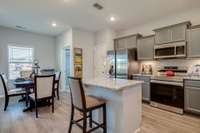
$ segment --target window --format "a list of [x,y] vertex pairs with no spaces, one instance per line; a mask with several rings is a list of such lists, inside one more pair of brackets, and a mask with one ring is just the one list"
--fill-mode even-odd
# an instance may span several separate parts
[[32,70],[33,56],[33,48],[22,47],[8,46],[8,55],[9,71],[9,78],[11,79],[15,79],[20,77],[20,71],[25,70]]

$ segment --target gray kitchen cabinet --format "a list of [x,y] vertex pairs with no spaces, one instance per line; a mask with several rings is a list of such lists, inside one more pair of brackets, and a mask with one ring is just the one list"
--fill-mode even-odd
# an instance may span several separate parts
[[170,40],[174,42],[179,41],[185,41],[186,39],[186,33],[187,25],[178,25],[176,26],[175,26],[171,28],[170,28],[172,36],[172,40]]
[[121,38],[123,39],[116,39],[115,42],[115,49],[117,50],[126,48],[125,43],[126,45],[126,38]]
[[167,28],[163,29],[161,29],[156,31],[156,33],[155,40],[156,44],[162,44],[167,43],[171,41],[171,33],[169,29]]
[[134,35],[132,35],[128,36],[115,39],[114,42],[115,42],[114,45],[115,50],[126,49],[136,48],[137,46],[137,39],[142,35],[136,34]]
[[182,41],[186,41],[186,31],[189,25],[190,27],[191,23],[189,22],[184,22],[179,24],[167,26],[162,28],[157,29],[153,30],[155,31],[155,43],[158,44],[163,44],[173,42]]
[[137,46],[137,36],[131,36],[127,38],[126,41],[126,45],[125,43],[126,47],[126,48],[131,49],[132,48],[136,48]]
[[150,102],[150,81],[151,77],[150,76],[140,75],[133,75],[133,80],[139,80],[144,82],[142,85],[142,100],[145,101]]
[[150,101],[150,82],[148,83],[146,82],[142,84],[142,99],[145,101]]
[[138,60],[153,60],[154,55],[154,51],[155,37],[154,35],[150,35],[152,36],[142,37],[139,39],[138,38],[137,48],[138,56]]
[[188,30],[187,34],[188,33],[187,35],[188,39],[188,52],[187,50],[188,54],[188,58],[195,58],[200,57],[200,27],[196,28],[193,28],[189,30]]
[[185,80],[184,85],[184,91],[185,95],[184,99],[185,103],[184,104],[184,108],[186,112],[190,112],[198,114],[200,114],[200,80]]

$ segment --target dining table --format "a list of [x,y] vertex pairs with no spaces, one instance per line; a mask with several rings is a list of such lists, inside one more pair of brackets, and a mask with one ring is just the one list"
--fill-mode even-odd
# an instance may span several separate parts
[[[29,97],[29,94],[31,94],[31,92],[34,92],[30,90],[34,90],[35,87],[34,80],[30,79],[23,79],[19,80],[18,79],[11,81],[11,82],[17,90],[17,88],[21,88],[25,89],[26,93],[26,96],[23,98],[18,101],[27,101]],[[27,108],[23,109],[23,112],[31,111],[33,108],[34,107],[28,106],[28,103],[25,104],[29,107],[25,107]],[[60,82],[59,81],[58,79],[55,79],[55,84]],[[40,105],[43,106],[48,105],[43,103]]]

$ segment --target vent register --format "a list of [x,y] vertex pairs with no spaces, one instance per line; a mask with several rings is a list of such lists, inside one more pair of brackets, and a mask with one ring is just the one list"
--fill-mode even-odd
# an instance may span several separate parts
[[95,8],[98,10],[102,10],[104,8],[101,4],[97,3],[94,3],[93,6]]

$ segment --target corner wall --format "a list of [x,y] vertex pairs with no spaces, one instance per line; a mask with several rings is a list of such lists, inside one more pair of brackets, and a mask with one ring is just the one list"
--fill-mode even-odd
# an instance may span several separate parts
[[56,37],[56,48],[57,64],[57,68],[62,72],[61,81],[61,87],[63,91],[68,91],[68,87],[65,84],[66,78],[65,59],[64,49],[69,48],[71,49],[71,72],[70,72],[72,76],[74,72],[73,59],[73,48],[82,48],[83,52],[83,77],[84,79],[93,78],[94,76],[93,58],[94,40],[94,34],[93,32],[85,31],[80,29],[72,28],[74,29],[70,29],[60,35]]
[[[65,83],[67,77],[66,76],[66,70],[65,66],[66,62],[65,57],[65,49],[68,48],[72,49],[72,29],[68,29],[67,31],[63,33],[56,37],[56,62],[57,66],[56,66],[59,71],[61,72],[61,76],[60,87],[61,91],[66,91],[67,86],[66,88]],[[71,64],[72,64],[72,60],[71,59]],[[71,66],[72,69],[72,65]]]
[[107,51],[110,50],[114,50],[114,40],[113,40],[115,37],[115,32],[111,29],[105,29],[100,31],[99,31],[95,33],[95,37],[94,54],[94,76],[97,77],[105,77],[108,70],[107,71],[106,61]]
[[94,33],[92,32],[82,30],[78,29],[73,29],[73,48],[82,48],[83,52],[83,79],[93,78],[94,76],[94,64],[93,59],[94,61],[93,55],[94,55],[93,51],[95,42],[94,41]]
[[[0,72],[8,73],[8,45],[18,46],[25,47],[30,47],[34,48],[34,58],[39,60],[41,69],[48,68],[55,68],[56,64],[56,60],[55,55],[56,57],[55,50],[55,37],[46,35],[33,33],[9,28],[3,27],[0,26]],[[0,82],[0,95],[4,95],[2,86],[3,88],[1,81]]]

